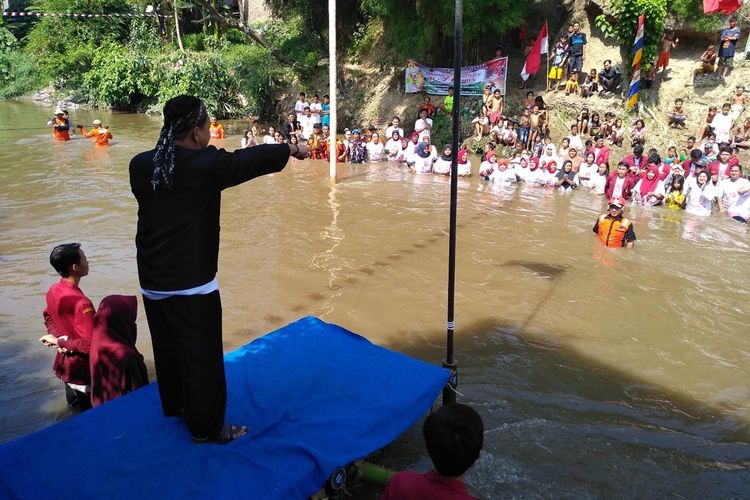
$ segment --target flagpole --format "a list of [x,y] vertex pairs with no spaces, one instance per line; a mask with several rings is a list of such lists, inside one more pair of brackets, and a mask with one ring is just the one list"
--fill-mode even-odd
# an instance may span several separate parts
[[450,186],[449,256],[448,267],[448,302],[447,321],[446,358],[443,363],[443,367],[449,369],[451,373],[448,381],[442,392],[442,400],[444,406],[456,402],[456,389],[458,384],[457,365],[453,357],[454,345],[454,337],[455,275],[456,243],[457,193],[457,163],[459,144],[460,122],[461,70],[462,40],[463,8],[463,0],[455,0],[454,72],[453,84],[455,92],[452,113],[452,143]]

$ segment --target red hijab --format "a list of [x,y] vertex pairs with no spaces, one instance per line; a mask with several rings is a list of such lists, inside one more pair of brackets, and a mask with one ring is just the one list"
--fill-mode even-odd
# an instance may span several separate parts
[[[641,196],[645,196],[649,193],[654,192],[659,182],[659,170],[657,165],[653,163],[648,165],[648,169],[641,173],[641,185],[640,190]],[[649,180],[647,176],[648,172],[654,172],[654,179]]]
[[91,382],[91,394],[92,406],[96,406],[117,398],[142,386],[148,384],[147,370],[142,356],[136,348],[137,328],[135,321],[137,313],[137,300],[135,296],[109,295],[102,300],[94,318],[94,328],[90,354]]
[[555,161],[549,161],[546,165],[547,170],[550,174],[558,172],[557,171],[557,165]]

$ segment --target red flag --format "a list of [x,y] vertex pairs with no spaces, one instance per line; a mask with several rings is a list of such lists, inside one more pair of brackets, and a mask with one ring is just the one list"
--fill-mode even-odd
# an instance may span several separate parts
[[521,72],[521,78],[525,81],[532,75],[538,72],[541,67],[541,54],[548,54],[548,32],[547,23],[546,20],[530,51]]
[[704,13],[707,14],[719,13],[725,15],[729,15],[733,13],[742,6],[742,0],[703,0]]

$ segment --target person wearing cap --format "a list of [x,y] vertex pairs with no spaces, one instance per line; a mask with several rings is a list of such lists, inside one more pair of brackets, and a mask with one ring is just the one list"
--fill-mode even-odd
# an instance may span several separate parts
[[85,138],[93,138],[95,146],[100,147],[109,147],[109,140],[113,138],[113,137],[108,127],[103,127],[100,120],[97,119],[93,121],[93,127],[87,132],[82,125],[78,125],[77,127]]
[[211,140],[218,139],[223,139],[225,135],[224,134],[224,130],[222,125],[218,121],[216,117],[211,117],[210,122],[209,131]]
[[70,127],[69,121],[64,110],[58,107],[55,111],[55,115],[48,121],[47,125],[52,127],[52,135],[54,140],[60,142],[69,141],[70,137],[69,133]]
[[623,209],[625,205],[625,199],[621,196],[610,198],[608,206],[608,212],[600,216],[597,220],[593,228],[593,232],[597,234],[600,242],[605,246],[619,248],[624,247],[629,248],[633,248],[636,238],[632,222],[628,219],[623,217]]

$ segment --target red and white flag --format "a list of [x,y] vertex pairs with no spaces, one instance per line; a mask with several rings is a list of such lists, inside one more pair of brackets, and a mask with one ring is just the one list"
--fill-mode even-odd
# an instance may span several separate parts
[[520,75],[525,82],[531,75],[537,73],[541,68],[542,54],[548,54],[548,30],[547,23],[546,20],[528,55]]

